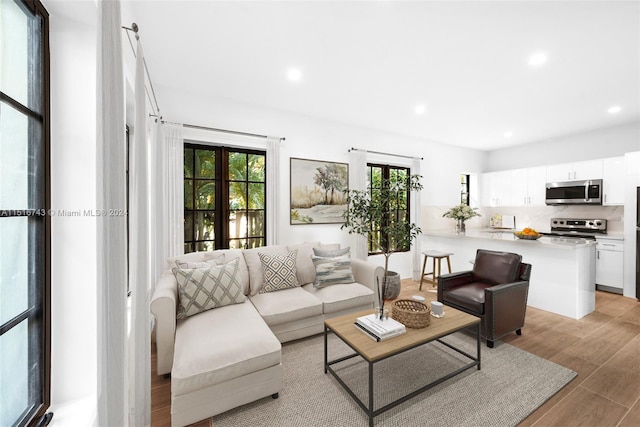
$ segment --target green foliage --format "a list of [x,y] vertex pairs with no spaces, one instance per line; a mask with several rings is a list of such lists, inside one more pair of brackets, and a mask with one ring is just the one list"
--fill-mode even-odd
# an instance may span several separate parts
[[392,252],[399,250],[408,250],[413,240],[421,233],[421,229],[406,216],[407,192],[422,190],[423,186],[420,181],[421,176],[402,173],[393,173],[387,181],[373,169],[371,188],[367,190],[349,190],[348,195],[348,208],[343,215],[345,221],[341,228],[346,228],[350,234],[354,233],[373,238],[374,245],[379,247],[388,259]]

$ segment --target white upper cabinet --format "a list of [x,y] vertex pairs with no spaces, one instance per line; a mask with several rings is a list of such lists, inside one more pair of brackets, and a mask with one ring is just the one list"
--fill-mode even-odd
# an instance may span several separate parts
[[603,164],[602,160],[594,160],[590,161],[579,162],[550,165],[546,167],[546,182],[560,182],[577,180],[598,179],[602,179],[603,175]]
[[535,167],[484,173],[481,180],[482,192],[481,202],[483,206],[497,207],[504,206],[533,206],[537,205],[541,206],[545,204],[545,189],[546,167]]
[[527,181],[528,183],[527,187],[528,191],[527,196],[527,205],[532,206],[545,206],[546,190],[546,167],[542,166],[540,167],[532,167],[527,169]]
[[625,180],[625,164],[624,157],[615,157],[613,158],[607,158],[603,160],[603,205],[624,205]]

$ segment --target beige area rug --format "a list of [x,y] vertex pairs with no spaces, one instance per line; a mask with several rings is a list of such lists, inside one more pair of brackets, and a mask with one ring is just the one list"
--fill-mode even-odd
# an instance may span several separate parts
[[[472,368],[413,398],[374,418],[375,426],[421,426],[455,427],[515,426],[578,375],[573,371],[502,342],[497,342],[493,349],[482,346],[482,370]],[[319,335],[283,345],[284,386],[277,400],[268,397],[221,414],[212,419],[214,427],[264,426],[339,427],[368,426],[368,416],[352,399],[331,374],[323,374],[323,336]],[[466,364],[470,360],[438,343],[432,343],[380,362],[374,366],[375,406],[379,408]],[[367,364],[359,357],[332,366],[364,402],[368,402]],[[457,333],[444,339],[471,354],[475,354],[475,338],[463,333]],[[329,335],[329,360],[353,352],[335,336]]]

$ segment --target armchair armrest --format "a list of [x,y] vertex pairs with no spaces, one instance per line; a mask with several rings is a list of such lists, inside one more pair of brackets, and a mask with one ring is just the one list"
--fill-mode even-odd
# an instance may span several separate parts
[[173,362],[177,305],[178,300],[177,293],[177,283],[172,273],[165,273],[159,279],[150,304],[150,309],[156,320],[155,325],[155,334],[157,349],[157,375],[170,374]]
[[473,271],[463,271],[461,272],[457,272],[441,275],[438,278],[438,285],[437,289],[438,295],[438,301],[443,301],[443,293],[448,290],[473,282]]
[[529,283],[528,281],[519,281],[514,283],[496,285],[485,289],[485,315],[487,336],[494,337],[498,337],[515,330],[522,328],[524,324],[527,302]]

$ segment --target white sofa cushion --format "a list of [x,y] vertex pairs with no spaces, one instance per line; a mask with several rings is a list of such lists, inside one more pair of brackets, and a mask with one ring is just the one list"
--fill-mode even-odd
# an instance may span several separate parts
[[302,286],[302,289],[309,293],[322,302],[323,306],[323,313],[333,313],[369,304],[373,305],[374,299],[374,292],[366,286],[359,283],[350,283],[346,284],[338,284],[321,288],[317,288],[310,284]]
[[298,280],[296,274],[296,264],[297,250],[287,252],[285,255],[277,254],[271,254],[259,253],[259,257],[263,268],[264,276],[264,284],[259,293],[273,292],[299,286]]
[[179,303],[177,313],[178,319],[194,315],[204,311],[228,305],[244,302],[246,298],[238,278],[239,260],[234,258],[227,264],[211,266],[207,268],[176,268],[172,270],[178,284],[178,291]]
[[313,248],[320,246],[320,242],[307,242],[297,245],[288,245],[286,250],[292,251],[297,249],[296,270],[297,277],[300,285],[311,283],[315,280],[316,275],[315,268],[311,259],[311,257],[314,253]]
[[172,373],[172,394],[179,395],[202,389],[211,385],[220,383],[271,367],[281,363],[281,344],[262,319],[254,307],[248,300],[243,303],[224,307],[198,314],[179,321],[176,328],[175,351]]
[[287,247],[283,245],[272,245],[268,246],[248,249],[242,251],[248,269],[250,290],[248,295],[256,295],[262,287],[264,283],[264,277],[262,265],[258,253],[275,254],[287,254]]
[[250,299],[266,323],[271,326],[302,319],[322,314],[322,302],[309,293],[305,291],[300,287],[296,287],[276,292],[258,294],[249,297]]

